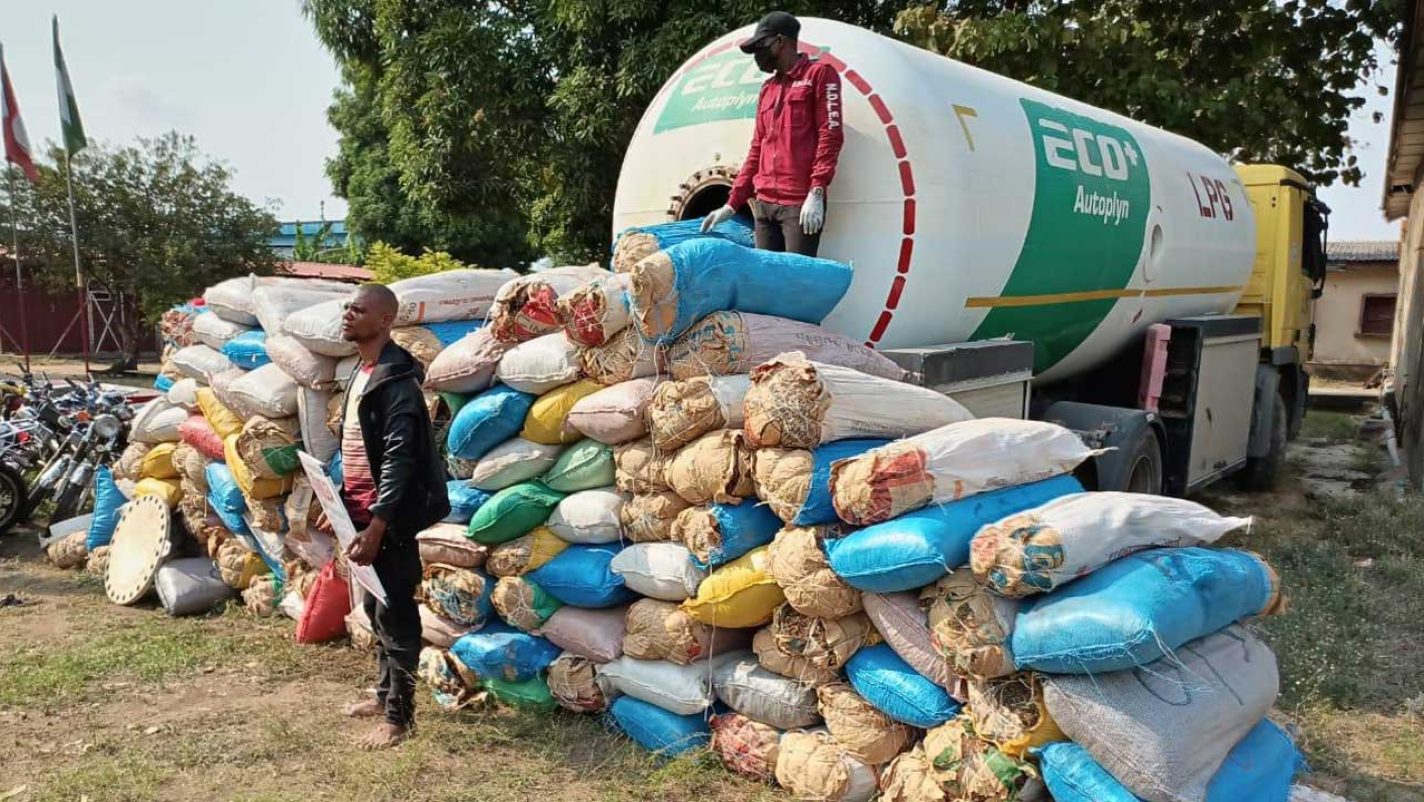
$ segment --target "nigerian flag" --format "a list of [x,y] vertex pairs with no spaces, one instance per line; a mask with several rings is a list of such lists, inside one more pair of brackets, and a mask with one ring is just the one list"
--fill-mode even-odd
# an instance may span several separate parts
[[87,140],[85,136],[75,96],[63,55],[59,38],[57,14],[53,19],[53,44],[60,117],[63,137],[67,153],[72,156],[87,146]]

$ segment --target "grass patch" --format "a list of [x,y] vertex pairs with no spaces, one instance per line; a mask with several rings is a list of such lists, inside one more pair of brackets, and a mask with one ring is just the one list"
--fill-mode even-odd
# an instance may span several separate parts
[[36,802],[73,802],[80,799],[90,802],[149,802],[156,798],[159,786],[169,776],[161,768],[136,756],[123,754],[81,758],[60,769],[46,780],[33,797],[23,796]]
[[1358,419],[1351,414],[1333,411],[1308,409],[1301,426],[1300,437],[1307,441],[1332,442],[1355,439],[1359,425]]

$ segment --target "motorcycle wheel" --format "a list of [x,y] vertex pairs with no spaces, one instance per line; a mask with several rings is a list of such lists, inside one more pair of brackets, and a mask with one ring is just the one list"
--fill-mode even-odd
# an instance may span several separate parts
[[0,535],[6,534],[17,524],[27,519],[28,507],[26,482],[20,473],[7,465],[0,463]]
[[56,500],[54,510],[50,518],[53,523],[67,520],[78,515],[83,501],[86,488],[70,483]]

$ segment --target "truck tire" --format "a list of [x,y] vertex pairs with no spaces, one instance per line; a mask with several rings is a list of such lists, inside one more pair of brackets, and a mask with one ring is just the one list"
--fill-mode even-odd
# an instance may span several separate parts
[[1126,492],[1160,495],[1162,491],[1163,479],[1163,464],[1161,450],[1157,437],[1152,429],[1147,428],[1140,433],[1134,446],[1125,483],[1121,489]]
[[1240,485],[1245,489],[1253,491],[1264,491],[1273,489],[1279,480],[1285,460],[1289,422],[1286,405],[1278,392],[1273,398],[1273,407],[1269,450],[1266,455],[1248,459],[1245,467],[1240,473]]

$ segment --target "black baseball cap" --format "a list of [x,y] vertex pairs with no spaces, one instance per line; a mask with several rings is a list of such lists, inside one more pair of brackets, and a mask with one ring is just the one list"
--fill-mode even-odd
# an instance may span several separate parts
[[745,53],[753,53],[759,49],[775,36],[785,36],[792,39],[797,39],[801,25],[792,14],[782,11],[772,11],[764,16],[757,25],[751,37],[741,43],[740,50]]

